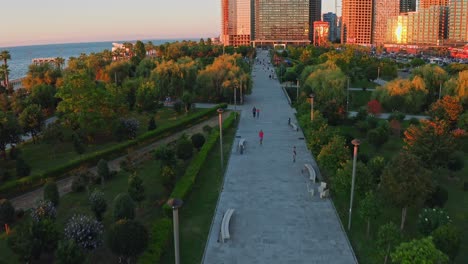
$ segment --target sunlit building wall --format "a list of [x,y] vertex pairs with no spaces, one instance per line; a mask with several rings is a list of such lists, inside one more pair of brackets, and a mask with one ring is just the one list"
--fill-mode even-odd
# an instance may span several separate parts
[[310,25],[309,24],[309,0],[291,0],[287,1],[281,0],[254,0],[255,2],[254,8],[255,20],[254,45],[258,44],[277,43],[306,44],[310,43],[309,36]]
[[393,17],[387,19],[386,30],[385,42],[387,43],[398,44],[407,44],[408,42],[408,15],[405,14]]
[[419,7],[418,12],[421,9],[428,8],[432,6],[447,6],[449,0],[419,0]]
[[329,41],[329,24],[328,22],[320,21],[315,21],[313,24],[313,44],[316,46],[322,46],[326,45]]
[[373,0],[342,0],[342,28],[341,41],[342,43],[367,44],[372,44],[372,27],[373,5]]
[[449,4],[449,14],[448,39],[453,42],[468,42],[468,0],[451,0]]
[[250,45],[251,37],[251,5],[250,0],[222,0],[222,22],[221,39],[222,43],[226,46],[231,46]]
[[387,22],[388,18],[398,16],[400,11],[400,0],[378,0],[380,1],[375,1],[374,6],[374,17],[372,30],[373,38],[373,44],[380,45],[384,44],[385,40],[385,36],[387,28]]

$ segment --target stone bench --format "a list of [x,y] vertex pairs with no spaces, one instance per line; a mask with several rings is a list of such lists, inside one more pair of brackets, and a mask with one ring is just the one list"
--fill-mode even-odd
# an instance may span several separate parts
[[231,218],[235,210],[233,209],[228,209],[225,213],[222,220],[221,229],[221,239],[223,243],[224,243],[226,239],[230,239],[229,225],[230,221]]
[[293,129],[295,131],[299,131],[298,127],[294,122],[290,122],[289,124]]
[[314,184],[316,181],[316,174],[315,169],[311,166],[313,165],[308,164],[304,164],[304,170],[303,168],[302,172],[308,172],[309,178]]
[[246,144],[246,140],[243,138],[242,137],[239,141],[238,146],[238,151],[241,153],[239,154],[243,154],[245,150]]

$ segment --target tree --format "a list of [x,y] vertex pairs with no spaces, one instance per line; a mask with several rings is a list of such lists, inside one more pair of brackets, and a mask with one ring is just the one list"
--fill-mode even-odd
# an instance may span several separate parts
[[159,105],[159,101],[160,93],[161,93],[155,85],[154,82],[149,81],[141,84],[138,88],[136,92],[136,106],[139,111],[155,112],[160,106]]
[[376,218],[380,213],[380,203],[378,199],[372,190],[366,193],[365,197],[361,201],[359,204],[359,212],[362,218],[367,220],[367,225],[366,236],[369,237],[371,220]]
[[441,251],[449,257],[452,262],[458,254],[460,247],[461,241],[460,232],[452,223],[447,225],[443,225],[437,228],[432,234],[434,245]]
[[381,253],[385,256],[384,259],[384,264],[386,264],[390,253],[396,245],[400,242],[401,238],[401,234],[397,227],[393,222],[389,222],[389,223],[383,225],[379,227],[378,233],[377,236],[377,244],[379,248]]
[[44,84],[40,84],[40,85],[35,86],[31,89],[31,93],[30,98],[32,103],[37,104],[41,106],[41,109],[46,109],[50,112],[49,113],[53,111],[55,109],[56,99],[55,97],[56,91],[55,87],[48,85]]
[[64,233],[65,238],[72,240],[81,248],[85,250],[93,250],[100,246],[102,242],[103,226],[101,223],[90,217],[85,215],[74,215],[66,224],[65,228]]
[[154,116],[151,116],[151,117],[148,123],[148,131],[151,131],[156,129],[157,127]]
[[0,150],[5,160],[6,160],[6,146],[9,144],[17,144],[20,140],[21,128],[16,118],[13,113],[9,112],[5,113],[5,112],[0,111]]
[[439,208],[426,208],[419,214],[418,221],[418,229],[420,233],[427,236],[440,226],[446,225],[451,223],[451,219],[450,218],[444,210]]
[[420,77],[416,77],[412,80],[402,79],[397,79],[386,83],[385,85],[377,87],[375,91],[372,94],[372,98],[378,100],[387,111],[391,111],[398,110],[403,112],[418,113],[426,103],[427,96],[428,92],[423,79]]
[[34,223],[35,222],[40,222],[48,219],[54,221],[55,221],[56,217],[56,209],[52,202],[49,200],[40,200],[36,205],[31,211],[31,217]]
[[1,231],[5,224],[11,224],[15,219],[15,210],[10,201],[6,199],[0,199],[0,229]]
[[98,190],[95,190],[90,194],[88,199],[92,210],[98,221],[102,221],[102,216],[107,209],[107,201],[105,200],[104,193]]
[[413,69],[412,74],[415,78],[419,77],[423,80],[428,93],[427,103],[430,103],[436,100],[437,96],[439,92],[440,85],[444,83],[448,78],[447,72],[439,66],[431,64],[427,64],[420,67]]
[[128,193],[122,193],[118,195],[117,195],[114,200],[114,207],[113,212],[114,220],[117,221],[121,219],[130,219],[128,220],[134,219],[135,215],[135,207],[134,203],[132,199],[129,195]]
[[443,253],[435,247],[431,237],[428,237],[417,240],[413,240],[409,242],[405,242],[400,244],[391,255],[392,260],[394,263],[409,264],[421,264],[432,263],[443,264],[448,263],[448,257]]
[[182,96],[182,101],[184,104],[185,112],[188,113],[190,109],[193,102],[193,95],[189,92],[184,92]]
[[[8,70],[8,66],[7,61],[12,59],[9,51],[8,50],[4,50],[0,52],[0,59],[3,60],[3,64]],[[4,71],[4,79],[6,83],[6,88],[8,89],[10,88],[9,84],[9,80],[8,71]]]
[[455,141],[453,136],[450,132],[449,126],[445,120],[439,120],[433,121],[425,120],[421,120],[419,126],[411,125],[404,133],[404,149],[421,159],[425,168],[447,167],[450,155],[455,151],[456,147]]
[[378,115],[382,112],[382,107],[378,100],[374,100],[376,99],[369,101],[367,105],[368,113],[372,114],[377,116]]
[[80,155],[84,153],[86,149],[86,146],[84,142],[83,141],[82,137],[78,132],[74,132],[72,135],[72,140],[75,152]]
[[175,165],[176,161],[176,155],[174,149],[170,147],[164,145],[159,147],[155,150],[154,155],[155,159],[161,161],[161,168],[163,168],[163,166],[167,166],[172,167]]
[[[351,160],[346,160],[346,162],[342,164],[342,167],[338,168],[335,175],[331,175],[331,186],[333,192],[342,197],[349,197],[350,194],[352,177],[353,163]],[[355,193],[363,195],[374,187],[374,180],[370,173],[365,164],[359,161],[356,165],[356,175],[358,175],[355,180]]]
[[117,126],[114,132],[116,136],[119,141],[124,140],[132,139],[136,138],[139,126],[139,121],[135,118],[120,118],[118,122]]
[[431,105],[430,108],[429,113],[432,119],[437,120],[435,119],[443,120],[449,123],[452,128],[457,122],[459,117],[463,111],[463,107],[460,102],[456,97],[445,96],[440,100],[438,100]]
[[22,157],[17,157],[16,162],[16,176],[19,178],[24,177],[29,175],[31,171],[31,168]]
[[344,162],[349,159],[349,152],[348,148],[345,144],[345,140],[343,137],[335,135],[330,140],[326,145],[324,145],[319,154],[317,160],[321,168],[325,169],[328,175],[334,175],[336,171],[340,166]]
[[57,249],[55,253],[55,263],[60,264],[80,264],[84,262],[85,258],[85,256],[82,251],[78,246],[73,240],[62,240],[60,241],[59,241]]
[[192,157],[193,153],[193,146],[186,136],[183,136],[177,140],[176,147],[176,154],[178,158],[185,160],[187,160]]
[[34,143],[36,142],[37,135],[39,134],[43,127],[45,123],[45,118],[43,114],[42,113],[41,108],[40,106],[36,104],[32,104],[32,105],[27,106],[20,115],[19,118],[19,122],[24,132],[29,133],[30,133]]
[[145,198],[145,190],[142,179],[135,173],[133,173],[133,174],[129,176],[128,183],[128,192],[131,198],[135,201],[141,205],[141,203]]
[[204,144],[205,142],[205,137],[200,133],[196,133],[191,136],[192,145],[199,151]]
[[148,232],[144,225],[138,222],[131,220],[122,219],[113,224],[110,229],[108,233],[107,239],[107,243],[112,252],[122,258],[122,257],[126,259],[129,264],[130,259],[135,257],[142,253],[146,248],[148,244],[149,237]]
[[136,57],[138,57],[140,61],[146,57],[146,50],[145,46],[143,42],[139,40],[138,39],[133,48],[134,48],[134,52]]
[[396,206],[402,208],[402,213],[400,229],[403,230],[405,222],[407,210],[408,206],[413,206],[425,200],[432,189],[430,172],[424,168],[420,160],[415,156],[405,151],[402,151],[387,165],[382,174],[381,183],[382,192],[386,198]]
[[43,198],[44,200],[48,200],[51,201],[54,206],[57,207],[59,203],[60,198],[58,188],[56,183],[54,182],[56,181],[49,181],[44,185]]

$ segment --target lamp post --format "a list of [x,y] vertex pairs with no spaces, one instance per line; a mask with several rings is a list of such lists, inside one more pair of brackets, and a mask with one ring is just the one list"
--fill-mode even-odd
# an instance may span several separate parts
[[217,110],[219,118],[219,122],[220,140],[220,152],[221,166],[222,171],[223,169],[224,164],[223,153],[223,145],[222,124],[222,115],[224,111],[222,108],[218,108]]
[[347,92],[346,107],[346,111],[348,115],[349,112],[349,85],[350,79],[348,76],[347,81]]
[[376,79],[380,79],[380,65],[378,68],[378,78]]
[[297,89],[296,98],[296,102],[298,102],[299,94],[299,79],[296,79],[297,83],[296,85]]
[[353,139],[351,143],[354,145],[354,154],[353,161],[352,178],[351,193],[350,202],[349,215],[348,226],[348,230],[350,230],[351,226],[352,210],[354,194],[355,177],[356,165],[357,157],[358,147],[360,143],[360,140],[356,139]]
[[310,94],[311,104],[311,115],[310,113],[311,117],[311,121],[313,121],[314,117],[314,112],[313,114],[314,108],[314,94],[312,93]]
[[173,220],[174,238],[175,258],[175,264],[180,264],[179,240],[179,228],[178,213],[178,209],[183,205],[183,201],[181,199],[176,198],[168,200],[167,204],[173,208]]
[[441,93],[442,87],[442,83],[443,82],[439,81],[439,101],[441,98]]
[[236,110],[237,100],[237,83],[234,87],[234,110]]

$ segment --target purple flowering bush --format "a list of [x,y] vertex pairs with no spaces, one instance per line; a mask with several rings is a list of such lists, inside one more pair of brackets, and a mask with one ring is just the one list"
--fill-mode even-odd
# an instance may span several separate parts
[[31,218],[32,218],[34,222],[39,222],[45,219],[55,220],[56,218],[56,209],[54,205],[51,201],[47,200],[41,200],[37,203],[36,207],[31,210]]
[[89,250],[93,250],[100,246],[102,243],[103,225],[96,220],[88,216],[84,215],[74,215],[67,223],[65,229],[65,237],[72,240],[79,246],[84,249]]

